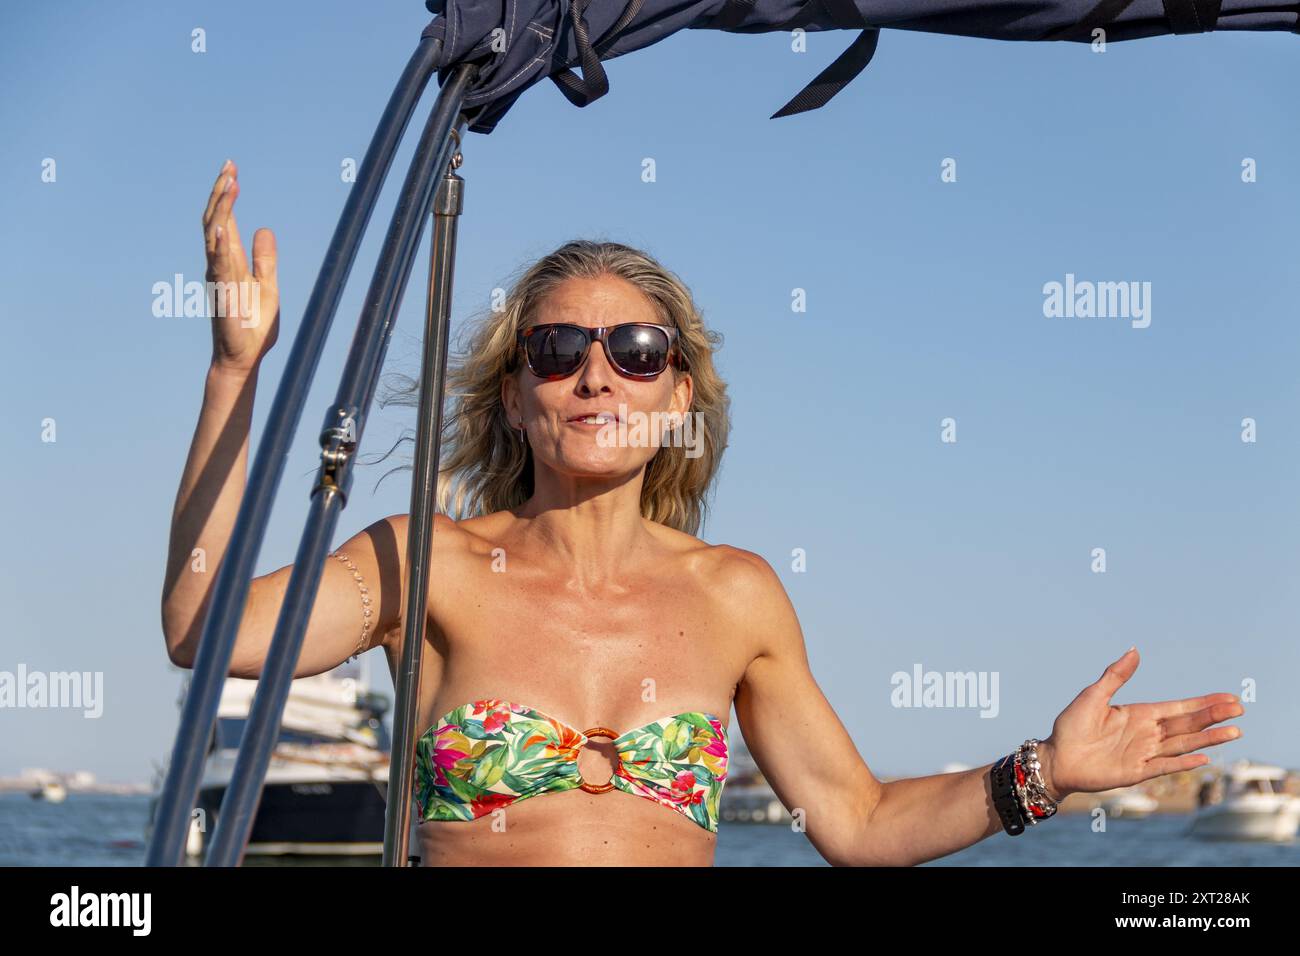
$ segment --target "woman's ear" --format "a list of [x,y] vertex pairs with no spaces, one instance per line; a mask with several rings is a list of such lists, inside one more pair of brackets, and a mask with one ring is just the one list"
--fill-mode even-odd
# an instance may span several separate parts
[[672,411],[684,416],[689,412],[693,398],[693,380],[689,372],[679,376],[674,385],[673,399],[670,407]]
[[519,420],[520,416],[518,406],[519,402],[518,385],[513,375],[508,374],[502,378],[501,389],[501,399],[508,426],[513,427],[513,423]]

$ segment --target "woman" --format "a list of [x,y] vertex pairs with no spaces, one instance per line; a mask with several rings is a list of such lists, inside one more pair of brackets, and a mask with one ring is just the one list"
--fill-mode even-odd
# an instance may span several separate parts
[[[1236,727],[1210,727],[1244,712],[1234,694],[1221,693],[1156,704],[1109,705],[1139,663],[1132,648],[1060,713],[1046,741],[1026,741],[1012,757],[978,769],[880,783],[867,766],[810,673],[797,617],[777,575],[758,554],[694,537],[726,439],[728,399],[711,360],[717,337],[707,332],[685,286],[651,258],[621,245],[573,242],[536,263],[515,284],[503,310],[489,314],[451,378],[453,400],[439,511],[435,523],[420,719],[415,805],[424,864],[711,864],[733,706],[749,750],[784,805],[797,814],[815,848],[832,864],[916,864],[1049,814],[1065,795],[1125,786],[1209,763],[1199,750],[1240,736]],[[195,548],[216,568],[228,541],[245,483],[248,432],[259,363],[277,337],[276,250],[270,230],[254,234],[251,276],[234,217],[238,170],[226,162],[203,214],[210,281],[255,283],[237,308],[271,319],[253,322],[232,314],[213,319],[214,350],[202,411],[176,503],[162,612],[168,654],[179,666],[192,667],[212,575],[190,570]],[[398,667],[407,515],[377,521],[344,543],[325,569],[296,674],[315,675],[376,646]],[[255,579],[232,659],[231,676],[259,677],[291,567]],[[633,427],[657,413],[697,426],[691,443]]]

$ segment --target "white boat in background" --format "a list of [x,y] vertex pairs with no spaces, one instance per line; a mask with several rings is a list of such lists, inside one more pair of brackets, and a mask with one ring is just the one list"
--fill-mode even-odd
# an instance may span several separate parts
[[783,806],[770,786],[764,782],[735,785],[727,784],[718,813],[723,821],[777,824],[789,822],[793,819],[788,810]]
[[33,799],[53,803],[60,803],[67,799],[67,789],[59,780],[48,780],[43,782],[30,794]]
[[[322,674],[293,680],[245,855],[382,855],[390,742],[381,718],[388,705],[387,698],[370,693],[360,667],[364,657]],[[215,730],[209,743],[197,804],[187,841],[187,854],[199,858],[216,826],[222,800],[234,772],[239,746],[258,681],[228,678],[223,687]],[[150,809],[151,823],[165,771],[161,768]]]
[[1109,818],[1128,820],[1144,819],[1159,808],[1159,801],[1142,791],[1134,788],[1124,788],[1103,800],[1101,805]]
[[1240,760],[1224,772],[1222,799],[1202,805],[1195,815],[1189,832],[1198,838],[1216,839],[1286,841],[1294,839],[1300,827],[1300,797],[1286,792],[1285,784],[1289,775],[1283,768]]

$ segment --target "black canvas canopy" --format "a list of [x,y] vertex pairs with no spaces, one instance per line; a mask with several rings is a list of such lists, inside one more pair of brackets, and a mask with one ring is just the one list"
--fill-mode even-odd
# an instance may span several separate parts
[[444,82],[452,67],[466,61],[480,65],[477,79],[464,101],[470,131],[489,133],[525,89],[549,76],[572,103],[583,107],[609,91],[601,61],[647,47],[685,29],[715,29],[735,33],[791,31],[857,30],[858,35],[841,55],[771,118],[818,108],[861,72],[873,56],[881,29],[898,29],[1004,40],[1093,42],[1095,29],[1103,29],[1106,43],[1161,35],[1233,30],[1299,32],[1300,4],[1271,4],[1257,0],[426,0],[425,7],[437,15],[422,35],[440,40],[439,83]]

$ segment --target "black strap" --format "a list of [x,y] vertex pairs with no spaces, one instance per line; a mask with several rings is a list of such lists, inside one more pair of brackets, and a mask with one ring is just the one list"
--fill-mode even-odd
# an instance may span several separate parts
[[843,51],[835,61],[818,75],[770,118],[777,118],[819,108],[827,102],[862,71],[874,56],[879,38],[879,29],[868,29],[862,31],[849,47]]
[[590,44],[583,13],[591,0],[571,0],[569,11],[576,39],[583,72],[582,78],[578,76],[569,68],[551,77],[564,95],[576,106],[583,107],[605,95],[609,89],[608,80],[600,61],[603,54],[635,16],[641,7],[642,0],[630,0],[618,20],[594,46]]
[[990,783],[990,795],[1000,821],[1006,833],[1012,836],[1020,835],[1025,832],[1025,818],[1015,790],[1014,779],[1014,762],[1015,754],[1009,754],[992,764],[989,771]]
[[[1174,34],[1200,33],[1214,31],[1221,11],[1221,0],[1163,0],[1166,17]],[[1109,27],[1131,4],[1133,0],[1101,0],[1077,23],[1050,32],[1040,39],[1090,41],[1095,29]]]
[[869,27],[852,0],[809,0],[794,16],[776,29],[797,29],[807,24],[815,14],[818,4],[826,11],[837,26],[845,29],[864,28],[856,39],[834,61],[770,118],[778,118],[820,108],[862,72],[874,56],[879,38],[879,29]]

